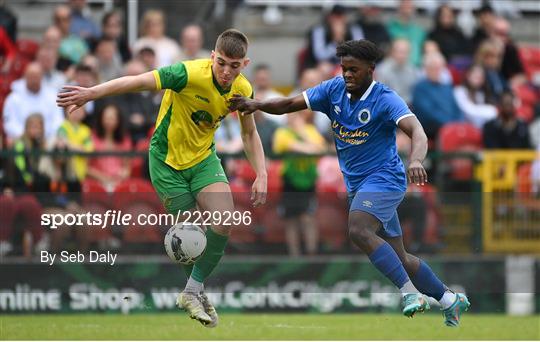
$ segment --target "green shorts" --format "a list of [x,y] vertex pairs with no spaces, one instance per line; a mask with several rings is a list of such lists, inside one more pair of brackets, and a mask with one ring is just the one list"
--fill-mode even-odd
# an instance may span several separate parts
[[200,191],[208,185],[221,182],[225,183],[229,183],[219,158],[214,150],[208,157],[199,163],[187,169],[181,170],[177,170],[168,165],[163,161],[159,159],[151,152],[149,152],[149,171],[152,183],[162,202],[167,212],[175,214],[179,211],[190,210],[196,206],[196,197]]

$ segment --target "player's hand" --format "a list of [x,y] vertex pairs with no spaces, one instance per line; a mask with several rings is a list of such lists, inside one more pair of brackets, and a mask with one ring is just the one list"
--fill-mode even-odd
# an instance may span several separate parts
[[257,176],[257,177],[252,186],[251,199],[252,203],[254,207],[257,207],[264,204],[266,202],[267,190],[267,177],[265,176]]
[[232,112],[238,110],[242,115],[246,115],[251,114],[258,109],[257,105],[257,101],[249,99],[238,94],[234,94],[229,100],[229,110]]
[[407,172],[408,179],[409,183],[413,183],[417,185],[423,185],[428,182],[427,175],[427,173],[424,168],[422,164],[419,160],[414,160],[410,162]]
[[91,89],[82,87],[66,85],[62,88],[61,92],[58,93],[56,102],[58,106],[63,107],[68,109],[68,114],[84,106],[88,101],[92,100]]

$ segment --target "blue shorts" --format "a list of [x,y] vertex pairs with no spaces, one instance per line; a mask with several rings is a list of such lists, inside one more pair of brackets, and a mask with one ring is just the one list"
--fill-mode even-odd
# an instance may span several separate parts
[[349,211],[361,211],[366,212],[376,217],[382,224],[383,229],[382,234],[387,237],[395,237],[402,236],[402,232],[397,212],[397,208],[403,199],[406,191],[406,181],[401,184],[396,184],[389,182],[385,170],[372,175],[366,178],[361,184],[355,193],[348,193]]

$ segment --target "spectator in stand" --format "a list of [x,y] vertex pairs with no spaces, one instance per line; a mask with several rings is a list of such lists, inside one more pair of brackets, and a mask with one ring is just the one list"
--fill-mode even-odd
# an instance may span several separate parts
[[[130,139],[125,133],[122,114],[117,106],[111,104],[106,106],[97,116],[95,130],[93,133],[93,140],[94,150],[99,152],[106,151],[130,151],[132,145]],[[91,159],[88,171],[89,176],[101,182],[108,191],[113,191],[115,187],[119,182],[128,178],[130,174],[130,167],[129,158],[116,156],[102,156]]]
[[391,40],[390,36],[383,22],[382,13],[379,0],[372,0],[367,2],[365,0],[359,8],[359,20],[356,22],[363,32],[364,38],[373,42],[386,54],[390,50]]
[[[265,64],[260,64],[255,66],[254,70],[253,83],[254,92],[260,100],[265,100],[284,96],[281,93],[272,88],[272,83],[271,70],[269,66]],[[277,124],[281,126],[285,125],[287,119],[283,116],[271,115],[263,112],[263,114],[267,116],[267,119],[273,121]]]
[[380,82],[385,84],[396,91],[400,97],[408,103],[411,103],[412,95],[412,90],[419,77],[419,72],[417,68],[410,63],[410,45],[408,41],[404,39],[398,39],[392,42],[392,47],[389,56],[384,59],[376,68],[376,79]]
[[[43,72],[42,85],[45,88],[55,92],[61,89],[61,87],[65,85],[67,80],[63,73],[56,69],[56,67],[58,60],[58,55],[57,50],[50,46],[42,45],[38,51],[36,57],[36,61],[41,67]],[[12,85],[12,89],[22,89],[25,87],[25,83],[24,79],[13,81]]]
[[472,44],[474,48],[478,48],[485,40],[489,39],[490,33],[492,31],[494,22],[496,18],[496,16],[492,8],[489,4],[485,4],[476,11],[477,22],[477,26],[473,35],[472,40]]
[[414,18],[416,10],[412,0],[401,0],[398,10],[398,16],[394,19],[389,21],[387,28],[392,40],[400,38],[408,40],[411,46],[410,60],[413,65],[420,66],[422,59],[422,50],[426,34],[422,27],[415,23]]
[[117,45],[115,41],[111,39],[102,38],[97,42],[95,51],[95,55],[98,61],[98,70],[99,78],[100,82],[104,82],[118,77],[122,75],[122,69],[123,67],[118,50],[117,49]]
[[413,91],[412,100],[414,111],[429,138],[434,139],[442,126],[447,123],[463,120],[463,114],[458,106],[454,97],[452,85],[441,83],[441,73],[445,65],[444,57],[440,54],[433,53],[425,57],[424,64],[424,68],[426,77],[420,80],[415,86]]
[[535,115],[533,120],[529,125],[529,134],[531,141],[531,146],[536,149],[540,149],[540,99],[536,104],[534,108],[534,111]]
[[[279,126],[275,122],[268,119],[268,115],[263,114],[261,111],[255,111],[253,114],[258,134],[259,134],[265,155],[268,155],[272,153],[273,135],[274,137],[275,132]],[[258,99],[257,94],[255,94],[255,99]]]
[[[57,134],[57,138],[55,146],[58,150],[74,152],[92,152],[93,150],[91,131],[89,127],[82,122],[85,115],[84,108],[80,108],[70,112],[66,111],[66,119],[59,128]],[[72,183],[79,183],[70,188],[78,188],[80,193],[81,184],[87,176],[87,158],[80,156],[73,156],[62,163],[63,170],[62,175],[62,179]]]
[[8,73],[15,58],[16,57],[17,49],[14,43],[10,38],[3,27],[0,26],[0,73]]
[[[440,54],[442,55],[438,45],[434,42],[430,40],[426,40],[424,43],[423,52],[424,60],[428,56],[432,54],[436,55]],[[441,83],[453,85],[453,77],[445,62],[445,65],[441,71],[440,80]],[[421,77],[425,77],[425,73],[424,70],[420,70]]]
[[36,62],[32,62],[27,65],[24,75],[24,81],[18,84],[25,85],[15,88],[8,96],[4,104],[3,115],[4,129],[8,139],[8,143],[19,137],[23,134],[26,120],[32,113],[42,113],[45,124],[45,136],[49,139],[53,137],[63,120],[63,114],[60,108],[56,105],[54,89],[49,89],[42,86],[43,72],[41,65]]
[[155,51],[152,48],[148,47],[143,47],[138,53],[136,57],[139,60],[145,65],[147,71],[150,71],[156,69],[157,62],[156,57]]
[[[97,70],[92,67],[85,62],[84,64],[79,64],[75,66],[74,74],[72,84],[83,87],[91,87],[97,84],[98,78]],[[85,107],[85,111],[86,115],[84,121],[85,124],[94,128],[96,113],[102,109],[105,104],[105,100],[98,100],[86,103]]]
[[198,59],[209,58],[211,52],[207,50],[203,49],[204,38],[203,33],[201,26],[195,24],[191,24],[184,27],[180,35],[180,39],[181,51],[177,57],[177,61],[193,60]]
[[163,12],[156,10],[147,10],[143,16],[141,29],[142,37],[137,40],[133,45],[133,49],[136,54],[144,47],[150,47],[155,51],[156,55],[157,63],[156,67],[161,67],[173,64],[180,51],[179,45],[172,39],[166,36],[165,35],[165,20]]
[[489,102],[497,102],[497,101],[505,91],[509,90],[508,82],[501,73],[501,67],[503,51],[503,46],[495,40],[485,40],[478,49],[475,56],[475,64],[479,64],[484,68],[485,76],[487,81],[488,97],[486,100]]
[[215,139],[216,151],[219,153],[224,153],[229,154],[240,153],[243,149],[243,144],[241,136],[241,128],[238,119],[236,115],[229,115],[222,120],[218,129],[215,134]]
[[88,52],[88,47],[85,41],[76,35],[70,33],[71,19],[70,8],[64,5],[61,5],[56,7],[53,18],[54,25],[59,29],[62,37],[59,48],[59,55],[67,59],[72,63],[77,64]]
[[[134,144],[143,139],[147,138],[149,130],[153,127],[159,107],[153,101],[154,94],[151,92],[138,92],[136,93],[126,93],[113,98],[112,102],[117,105],[125,117],[129,134],[133,143]],[[123,76],[132,76],[142,74],[147,70],[145,66],[140,60],[132,60],[125,65]]]
[[532,192],[538,197],[540,194],[540,145],[538,145],[536,149],[537,153],[537,155],[536,159],[533,163],[531,170]]
[[[324,76],[320,69],[310,68],[303,71],[300,77],[299,86],[291,92],[290,96],[293,96],[301,94],[304,91],[315,86],[324,81]],[[333,134],[331,128],[331,124],[330,120],[326,114],[319,112],[310,111],[306,113],[307,118],[307,122],[315,124],[316,128],[318,129],[319,133],[323,135],[327,141],[333,140]]]
[[324,22],[311,29],[308,34],[308,42],[307,47],[308,51],[305,63],[305,67],[309,68],[317,66],[320,62],[328,62],[334,65],[338,65],[340,61],[335,55],[336,47],[339,43],[349,40],[356,40],[364,38],[364,34],[359,26],[355,24],[350,25],[347,21],[346,10],[342,5],[334,5],[330,12],[325,15]]
[[516,116],[515,110],[514,97],[511,92],[504,92],[500,98],[499,109],[499,114],[497,118],[489,121],[484,125],[483,132],[483,138],[484,148],[489,149],[525,149],[530,148],[530,142],[527,124],[518,118]]
[[[117,52],[117,57],[124,63],[131,59],[131,52],[128,45],[126,38],[124,36],[122,18],[119,12],[112,11],[105,14],[102,20],[102,32],[101,39],[107,39],[112,40],[116,42]],[[93,44],[92,50],[95,50],[95,46],[98,40],[93,40]]]
[[70,60],[64,57],[59,54],[62,38],[62,34],[59,28],[55,26],[49,26],[45,31],[43,35],[42,42],[42,46],[50,48],[56,51],[57,59],[56,65],[56,69],[62,72],[66,72],[72,64]]
[[463,112],[466,120],[468,121],[478,128],[481,129],[487,121],[494,119],[497,115],[497,108],[486,100],[493,98],[488,94],[489,90],[486,83],[484,69],[479,65],[476,64],[469,67],[466,72],[463,84],[454,88],[454,95],[458,105]]
[[449,64],[460,63],[460,60],[466,59],[470,59],[471,51],[470,43],[468,39],[457,25],[456,22],[454,10],[447,4],[442,4],[437,10],[435,16],[434,29],[428,34],[427,39],[433,41],[438,45],[441,52]]
[[95,22],[91,18],[89,14],[89,10],[86,5],[87,1],[85,0],[69,0],[69,4],[71,11],[71,18],[70,33],[83,39],[89,42],[93,39],[99,38],[101,34],[99,29]]
[[[317,158],[307,156],[303,157],[285,157],[282,174],[283,182],[283,194],[278,210],[279,214],[284,218],[286,227],[286,239],[289,255],[298,257],[301,253],[300,234],[304,236],[306,253],[310,255],[316,254],[318,250],[318,231],[314,215],[316,207],[315,192],[317,177]],[[300,112],[292,113],[287,115],[287,126],[280,128],[275,132],[273,149],[275,154],[292,153],[300,153],[310,155],[324,153],[326,149],[324,138],[320,135],[315,126],[307,123],[305,118],[307,110]]]
[[5,6],[5,0],[0,0],[0,27],[3,27],[12,42],[16,42],[17,38],[17,16],[10,10]]
[[[19,153],[13,160],[13,173],[10,184],[15,194],[26,193],[32,193],[36,196],[43,208],[43,213],[64,215],[78,213],[82,213],[80,206],[72,196],[80,195],[80,187],[72,188],[70,183],[65,181],[54,164],[52,158],[41,153],[51,149],[50,140],[46,139],[44,135],[44,118],[39,114],[32,114],[27,118],[23,135],[15,141],[13,147],[14,151]],[[70,231],[70,227],[59,227],[52,231],[51,251],[59,251],[63,246],[63,237]],[[77,236],[79,241],[78,248],[82,253],[88,249],[88,235],[86,229],[77,229]],[[40,241],[41,236],[36,236],[33,241]],[[41,226],[39,232],[44,232]]]
[[504,46],[500,70],[502,75],[511,85],[517,85],[525,83],[527,79],[525,75],[524,67],[521,60],[517,46],[510,37],[510,33],[511,27],[509,21],[503,18],[499,17],[495,19],[490,36],[492,40],[499,42],[500,45]]

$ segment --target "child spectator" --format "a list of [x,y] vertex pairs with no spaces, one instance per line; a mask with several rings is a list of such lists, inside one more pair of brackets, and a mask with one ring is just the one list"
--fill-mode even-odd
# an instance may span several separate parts
[[[307,254],[314,255],[318,249],[318,232],[314,217],[315,209],[315,188],[317,177],[317,158],[307,156],[303,157],[285,157],[282,176],[284,185],[282,199],[278,209],[281,216],[286,220],[286,238],[289,254],[297,257],[301,253],[300,234],[304,236]],[[314,125],[307,124],[305,117],[308,111],[287,114],[287,127],[278,128],[274,137],[274,153],[279,154],[287,153],[320,154],[326,150],[325,141]]]

